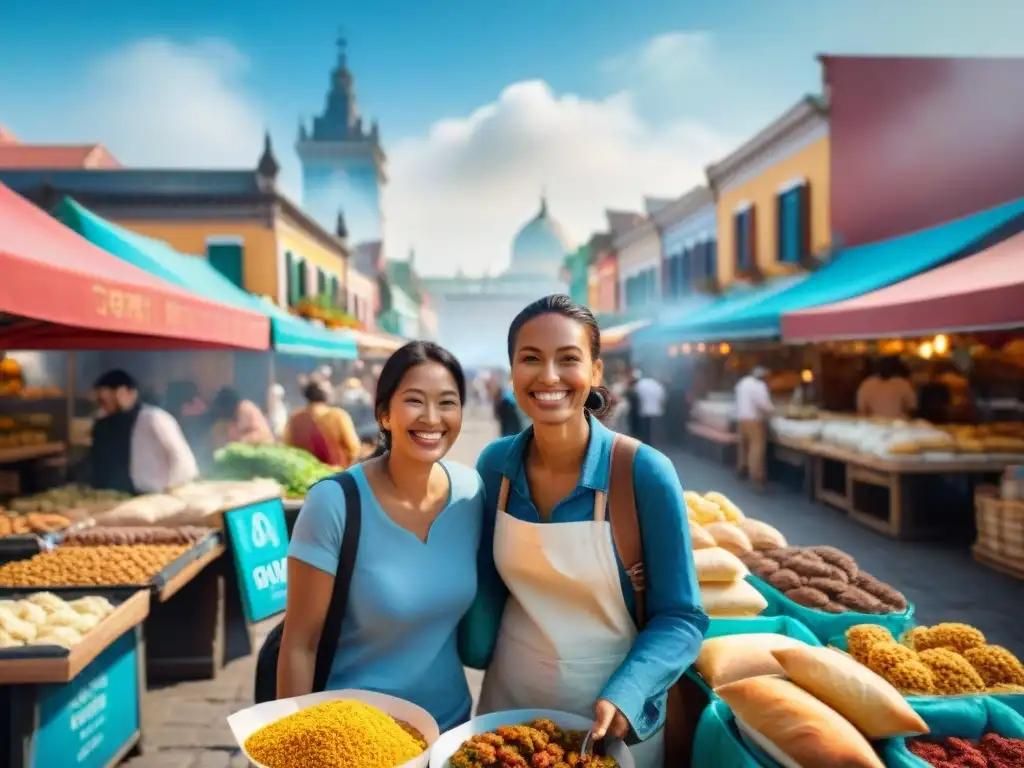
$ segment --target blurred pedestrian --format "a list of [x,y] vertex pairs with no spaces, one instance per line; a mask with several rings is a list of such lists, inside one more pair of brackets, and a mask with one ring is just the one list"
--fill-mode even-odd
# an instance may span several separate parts
[[213,421],[211,440],[214,451],[228,443],[237,442],[255,445],[273,444],[274,436],[267,420],[258,406],[250,400],[242,398],[236,390],[230,387],[223,387],[215,396],[210,409],[210,416]]
[[738,382],[735,388],[736,410],[739,432],[739,443],[737,451],[737,474],[742,475],[747,472],[751,481],[759,488],[764,488],[766,480],[767,422],[774,409],[770,391],[765,381],[769,371],[763,366],[756,366]]
[[636,436],[643,442],[649,445],[653,443],[656,423],[663,419],[665,412],[666,390],[659,381],[648,375],[639,374],[634,386],[639,410],[638,426],[640,431]]
[[283,437],[285,444],[305,450],[327,465],[344,469],[352,465],[360,457],[361,443],[352,419],[344,410],[330,405],[330,394],[325,384],[313,382],[308,385],[304,394],[308,406],[293,413],[288,420]]

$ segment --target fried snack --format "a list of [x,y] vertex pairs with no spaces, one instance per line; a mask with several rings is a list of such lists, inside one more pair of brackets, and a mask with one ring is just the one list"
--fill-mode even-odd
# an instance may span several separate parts
[[845,572],[849,580],[853,581],[859,576],[859,569],[854,558],[839,549],[829,546],[816,546],[809,549],[828,564],[838,567]]
[[972,626],[963,623],[953,622],[939,623],[932,627],[918,627],[907,634],[908,645],[918,651],[940,648],[948,648],[958,653],[962,653],[970,648],[980,647],[986,644],[985,636],[981,631]]
[[880,601],[864,591],[852,586],[842,592],[837,598],[838,601],[852,610],[859,613],[870,614],[883,614],[889,612],[885,606]]
[[859,662],[868,665],[868,654],[873,646],[883,643],[896,643],[890,631],[884,627],[873,624],[861,624],[848,628],[845,634],[848,653]]
[[806,578],[816,577],[829,578],[834,576],[833,568],[812,552],[802,552],[787,558],[782,564],[787,568]]
[[121,527],[113,526],[96,526],[75,533],[65,538],[61,545],[68,546],[96,546],[145,544],[154,545],[192,545],[209,536],[211,532],[209,528],[194,526],[185,526],[176,528],[155,526]]
[[10,515],[0,514],[0,538],[11,536],[52,533],[68,527],[72,521],[67,517],[58,514],[28,513],[29,514]]
[[853,581],[854,585],[881,601],[885,605],[890,607],[897,612],[905,611],[908,606],[905,596],[894,588],[867,573],[861,572]]
[[807,580],[807,586],[812,587],[821,591],[828,595],[833,600],[848,589],[849,586],[847,582],[835,579],[822,577],[814,577]]
[[982,692],[985,688],[985,683],[979,674],[964,657],[949,648],[931,648],[917,653],[920,662],[932,671],[936,693],[944,695],[953,695]]
[[728,522],[739,523],[745,519],[743,512],[728,498],[722,494],[717,492],[712,491],[704,494],[704,499],[714,504],[720,508]]
[[978,673],[988,688],[1002,685],[1013,686],[1024,686],[1024,666],[1016,656],[1006,649],[1000,646],[983,646],[970,648],[964,651],[962,655]]
[[190,549],[187,545],[133,545],[135,546],[77,547],[62,547],[35,555],[30,559],[10,562],[0,567],[0,586],[7,587],[99,586],[141,585],[148,584],[152,577]]
[[920,660],[914,651],[895,642],[884,642],[874,645],[869,651],[867,667],[885,679],[902,693],[924,695],[933,694],[937,692],[934,672]]
[[847,608],[841,604],[831,600],[830,602],[820,608],[821,611],[832,614],[841,614],[849,612]]
[[564,731],[550,720],[536,720],[524,725],[514,726],[500,726],[494,731],[476,735],[465,741],[450,759],[451,768],[482,768],[486,766],[496,768],[568,768],[578,766],[582,768],[618,768],[618,762],[613,758],[595,754],[581,757],[578,752],[585,734],[581,731]]

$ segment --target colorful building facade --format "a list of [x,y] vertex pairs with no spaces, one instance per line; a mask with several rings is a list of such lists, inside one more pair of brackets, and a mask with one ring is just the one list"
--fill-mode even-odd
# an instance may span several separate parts
[[708,180],[717,200],[717,274],[719,284],[724,287],[736,281],[757,281],[798,271],[827,256],[832,243],[830,213],[831,176],[828,107],[819,97],[807,96],[731,154],[707,169]]
[[655,225],[661,230],[663,289],[663,301],[668,305],[688,296],[695,291],[709,291],[717,289],[718,282],[717,249],[717,226],[715,202],[712,191],[707,186],[700,186],[689,191],[658,212],[654,218]]
[[276,189],[278,167],[268,135],[258,166],[254,171],[139,169],[0,170],[0,181],[49,211],[67,195],[101,216],[144,235],[166,241],[179,252],[206,258],[233,283],[253,294],[267,296],[283,307],[295,306],[305,299],[324,297],[341,310],[347,295],[348,249],[342,237],[326,229]]
[[648,212],[647,216],[642,217],[635,225],[616,236],[613,245],[617,255],[617,271],[620,311],[630,317],[637,316],[653,309],[660,303],[662,287],[661,254],[661,241],[658,229]]
[[379,127],[375,121],[366,128],[357,104],[354,77],[347,64],[346,41],[340,38],[337,65],[331,76],[331,85],[322,114],[314,118],[311,129],[301,121],[296,147],[302,166],[302,204],[323,227],[332,227],[339,210],[343,211],[352,242],[357,243],[382,240],[383,226],[381,193],[386,181],[385,166],[386,158],[380,143]]
[[1024,58],[1016,58],[823,56],[825,90],[829,94],[832,175],[843,181],[831,189],[831,217],[833,229],[848,247],[879,241],[966,216],[1024,196]]

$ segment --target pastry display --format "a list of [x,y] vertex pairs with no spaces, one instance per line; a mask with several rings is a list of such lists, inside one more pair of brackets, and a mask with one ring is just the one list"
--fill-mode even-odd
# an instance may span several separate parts
[[55,645],[70,648],[77,644],[105,618],[115,610],[109,600],[100,596],[90,596],[68,601],[50,592],[40,592],[18,600],[0,600],[0,649],[27,646]]
[[0,588],[21,588],[69,586],[104,586],[143,585],[149,583],[151,578],[192,548],[188,545],[155,545],[138,544],[132,545],[59,547],[36,555],[29,559],[9,562],[0,567]]
[[193,545],[212,534],[207,527],[187,526],[177,528],[148,526],[126,527],[96,526],[73,533],[63,539],[62,546],[99,546],[144,544],[149,545]]
[[787,547],[750,552],[741,556],[750,571],[794,602],[807,608],[838,614],[851,612],[880,615],[904,612],[908,606],[905,596],[896,589],[861,570],[852,556],[834,547],[817,546],[813,547]]
[[36,513],[59,514],[76,518],[111,508],[130,496],[121,492],[94,489],[78,485],[66,485],[37,494],[16,499],[8,504],[10,511],[20,514]]
[[973,626],[960,623],[944,623],[929,627],[918,627],[904,634],[900,643],[887,629],[874,625],[858,625],[846,630],[847,649],[852,657],[884,678],[904,694],[933,695],[956,695],[976,693],[1024,693],[1024,666],[1016,656],[1003,647],[988,645],[983,634]]

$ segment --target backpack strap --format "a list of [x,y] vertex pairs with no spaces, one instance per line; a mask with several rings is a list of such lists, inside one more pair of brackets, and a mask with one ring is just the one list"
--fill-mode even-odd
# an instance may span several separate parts
[[347,606],[353,572],[355,565],[361,528],[361,498],[355,480],[348,471],[329,478],[339,484],[344,494],[345,502],[345,525],[330,602],[318,644],[313,680],[312,693],[325,691],[329,679],[341,632],[341,625]]
[[642,539],[635,498],[633,473],[635,456],[640,443],[631,437],[619,434],[614,438],[611,459],[608,500],[609,515],[613,538],[617,553],[630,578],[635,595],[637,625],[642,628],[645,620],[645,605],[644,601],[645,579]]

